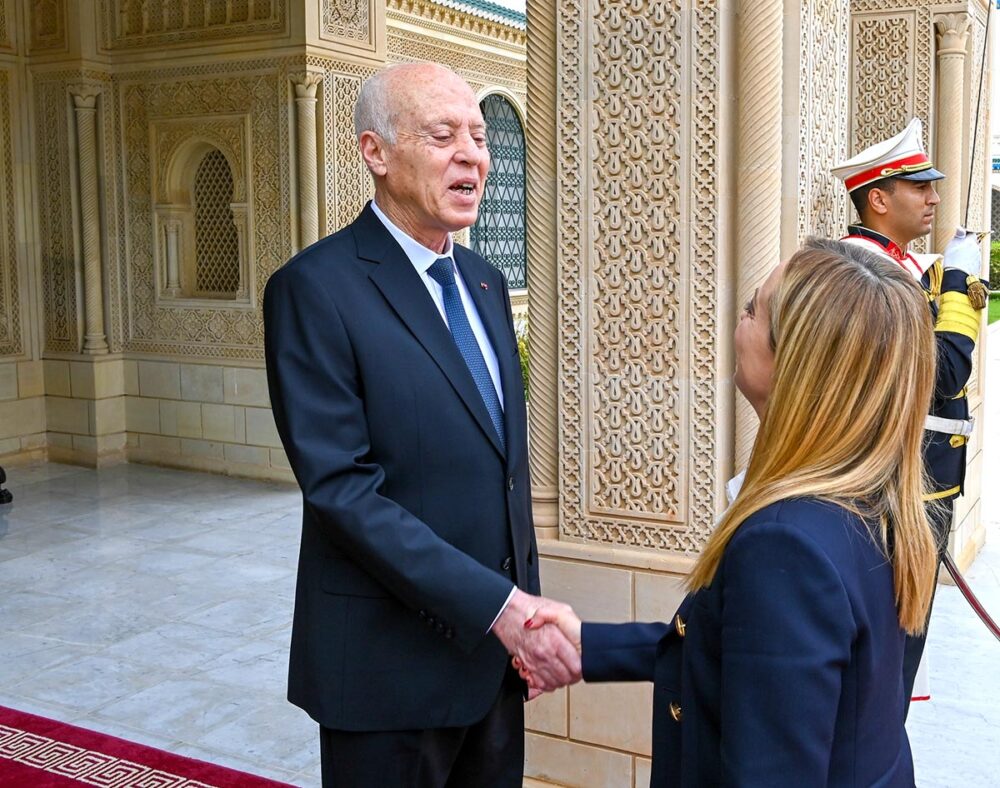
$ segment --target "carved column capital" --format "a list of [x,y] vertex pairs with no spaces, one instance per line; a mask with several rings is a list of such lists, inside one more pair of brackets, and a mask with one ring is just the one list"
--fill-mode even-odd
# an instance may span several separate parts
[[323,74],[314,72],[304,72],[291,75],[295,91],[296,99],[310,99],[315,100],[317,96],[317,89],[323,78]]
[[68,90],[74,102],[74,108],[77,110],[95,110],[97,99],[103,91],[101,87],[90,83],[69,85]]
[[944,14],[934,19],[937,32],[938,55],[965,55],[967,42],[971,24],[971,18],[967,13]]

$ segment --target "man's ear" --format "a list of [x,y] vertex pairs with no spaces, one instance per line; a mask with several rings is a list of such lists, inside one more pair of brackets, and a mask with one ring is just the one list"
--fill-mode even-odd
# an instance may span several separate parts
[[875,188],[871,189],[867,197],[868,209],[877,215],[885,215],[889,209],[886,198],[888,193],[881,189]]
[[367,167],[375,177],[384,177],[387,171],[387,146],[382,137],[372,131],[365,131],[360,135],[359,143],[361,154]]

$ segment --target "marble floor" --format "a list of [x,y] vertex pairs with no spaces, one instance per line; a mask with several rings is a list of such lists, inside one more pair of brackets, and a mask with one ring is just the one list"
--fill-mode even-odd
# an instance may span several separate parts
[[7,469],[15,502],[0,508],[0,703],[162,748],[303,786],[319,785],[318,739],[314,723],[285,701],[285,682],[301,505],[296,488],[137,465],[123,465],[98,471],[52,463]]
[[[294,487],[136,465],[124,465],[97,471],[54,463],[8,468],[14,504],[0,507],[0,704],[74,723],[133,740],[303,786],[320,784],[315,724],[283,699],[301,503]],[[984,788],[1000,782],[1000,643],[991,639],[953,586],[939,587],[929,641],[932,701],[914,706],[908,726],[921,788]],[[995,617],[1000,611],[1000,490],[993,480],[1000,478],[1000,441],[988,449],[984,470],[984,515],[989,525],[988,541],[968,577]],[[1000,393],[1000,331],[992,331],[987,390]],[[1000,396],[991,396],[985,434],[1000,437]]]

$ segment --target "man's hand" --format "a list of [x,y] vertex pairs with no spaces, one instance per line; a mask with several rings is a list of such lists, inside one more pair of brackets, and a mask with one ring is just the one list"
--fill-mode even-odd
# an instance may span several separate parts
[[548,615],[556,616],[556,611],[573,615],[570,607],[545,598],[528,595],[518,589],[503,612],[493,626],[492,631],[512,655],[514,665],[534,690],[549,691],[580,681],[581,675],[581,663],[577,643],[569,641],[558,627],[532,628],[532,618],[538,610],[549,610]]

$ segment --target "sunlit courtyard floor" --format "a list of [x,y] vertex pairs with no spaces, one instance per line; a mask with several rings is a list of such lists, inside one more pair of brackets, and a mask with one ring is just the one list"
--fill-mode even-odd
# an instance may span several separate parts
[[[15,503],[0,508],[0,704],[66,721],[147,744],[304,786],[319,785],[318,740],[315,724],[283,699],[301,502],[294,487],[135,465],[123,465],[98,471],[56,464],[8,468]],[[920,786],[947,788],[1000,785],[1000,644],[991,639],[953,586],[939,587],[929,642],[932,701],[915,705],[908,724]],[[990,524],[987,544],[968,576],[994,616],[1000,611],[1000,374],[1000,333],[993,332],[989,378],[992,392],[985,433],[997,437],[984,466],[984,513]]]

